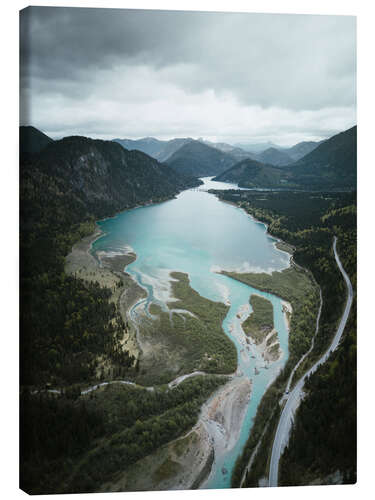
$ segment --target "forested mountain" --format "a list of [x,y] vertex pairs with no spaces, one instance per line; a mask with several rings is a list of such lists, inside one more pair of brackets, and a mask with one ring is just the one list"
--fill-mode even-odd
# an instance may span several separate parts
[[355,189],[357,172],[356,146],[357,146],[356,136],[357,126],[338,134],[323,142],[311,152],[296,162],[284,167],[279,167],[251,160],[245,160],[238,163],[214,179],[218,181],[238,183],[239,187],[279,188],[316,189]]
[[196,177],[210,176],[219,174],[231,167],[236,161],[232,156],[217,149],[209,146],[199,141],[192,140],[176,151],[166,162],[171,167],[176,171],[183,174]]
[[32,126],[22,126],[19,128],[20,144],[20,155],[30,154],[34,154],[39,152],[45,148],[48,145],[54,141],[42,132]]
[[140,151],[128,151],[111,141],[94,140],[83,137],[76,136],[65,138],[53,143],[27,164],[22,166],[22,171],[28,179],[32,175],[34,180],[39,175],[48,175],[57,183],[63,196],[74,197],[77,203],[81,204],[86,212],[96,216],[101,216],[108,213],[161,197],[174,196],[178,191],[197,184],[195,180],[180,175],[166,165],[160,163]]
[[255,187],[279,187],[282,178],[285,178],[285,173],[283,168],[279,168],[272,165],[268,165],[251,159],[245,159],[214,178],[213,180],[222,182],[237,183],[241,187],[246,187],[250,188]]
[[[155,138],[144,138],[136,140],[126,139],[119,139],[113,139],[113,141],[122,145],[125,149],[132,150],[138,150],[144,152],[161,162],[165,162],[176,152],[183,146],[188,143],[194,140],[191,138],[176,138],[166,141],[159,140]],[[201,137],[198,141],[210,147],[231,155],[238,161],[247,158],[251,158],[255,159],[256,155],[246,151],[245,150],[227,143],[219,142],[217,143],[205,140]]]
[[356,188],[357,166],[357,127],[355,126],[350,129],[336,135],[321,144],[310,153],[291,166],[291,172],[293,180],[295,183],[314,188],[324,186],[328,188],[343,187]]
[[[198,141],[210,147],[229,154],[238,161],[249,158],[264,163],[270,164],[276,166],[282,166],[291,164],[311,152],[325,141],[303,141],[289,148],[281,147],[270,142],[255,144],[234,145],[223,142],[214,142],[199,138]],[[113,138],[113,141],[118,143],[128,150],[136,150],[141,151],[151,156],[161,162],[164,162],[183,146],[189,142],[195,141],[191,138],[176,138],[165,141],[150,137],[146,137],[138,140]]]
[[[223,142],[214,142],[199,138],[198,141],[205,145],[218,150],[231,156],[237,161],[241,161],[247,158],[275,166],[284,166],[289,165],[299,160],[319,146],[323,141],[303,141],[289,148],[281,147],[270,142],[255,144],[234,145]],[[184,145],[195,140],[188,138],[177,138],[165,141],[150,137],[135,140],[129,139],[113,139],[113,141],[118,143],[128,150],[139,150],[151,156],[161,162],[165,162]]]
[[260,162],[270,164],[276,166],[284,166],[289,164],[293,162],[293,159],[285,151],[281,150],[272,147],[267,149],[261,153],[257,155],[257,158]]
[[[61,311],[55,311],[56,303],[73,303],[83,323],[91,304],[98,300],[103,308],[108,299],[107,291],[94,287],[89,291],[77,280],[63,276],[64,257],[70,250],[73,243],[94,230],[93,220],[112,215],[117,211],[151,201],[159,201],[172,197],[183,189],[200,184],[196,179],[188,179],[139,151],[127,151],[112,141],[93,140],[83,137],[69,137],[49,144],[41,153],[21,159],[20,174],[21,284],[21,349],[22,365],[21,380],[24,385],[44,381],[44,375],[48,370],[48,350],[53,345],[56,359],[63,359],[67,346],[64,332],[64,314],[59,325]],[[99,319],[91,312],[91,317],[97,318],[92,331],[97,331],[101,323],[105,329],[111,309],[109,305],[106,311],[101,311]],[[84,350],[86,339],[80,339],[77,332],[77,341]],[[100,350],[101,340],[97,337],[94,343]],[[87,308],[80,312],[80,306]],[[86,330],[82,327],[80,335]]]
[[326,141],[322,140],[317,142],[311,141],[305,141],[298,143],[295,145],[289,148],[283,150],[284,152],[288,154],[290,158],[294,161],[297,161],[315,149],[321,144]]
[[[111,289],[64,272],[65,257],[77,240],[94,233],[94,219],[113,215],[116,211],[142,203],[170,198],[181,190],[199,184],[199,180],[187,178],[139,151],[128,151],[112,141],[91,140],[84,137],[69,137],[52,143],[38,154],[21,156],[20,171],[20,303],[20,487],[30,493],[39,493],[91,491],[115,472],[129,465],[185,432],[195,424],[202,403],[223,380],[207,377],[185,382],[171,393],[162,390],[153,392],[132,387],[114,387],[113,402],[107,403],[109,392],[100,392],[80,398],[80,385],[98,379],[97,368],[100,359],[109,360],[119,373],[134,377],[138,369],[133,355],[124,346],[118,347],[127,327],[114,301]],[[124,433],[117,447],[111,439],[119,432]],[[47,392],[49,386],[60,389],[61,393]],[[105,443],[105,455],[99,447]]]

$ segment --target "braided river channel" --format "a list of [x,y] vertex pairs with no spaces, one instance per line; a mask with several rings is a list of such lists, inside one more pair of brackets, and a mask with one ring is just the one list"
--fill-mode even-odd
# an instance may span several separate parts
[[[169,272],[180,271],[188,274],[191,286],[204,297],[214,301],[221,301],[231,306],[223,323],[224,332],[234,343],[237,349],[238,365],[236,376],[252,379],[251,396],[247,406],[238,440],[222,453],[215,453],[215,458],[210,475],[200,487],[207,488],[229,488],[234,465],[250,434],[257,408],[264,393],[288,359],[288,333],[280,297],[265,293],[218,273],[219,270],[243,272],[271,272],[289,267],[289,255],[277,249],[275,245],[276,240],[267,234],[265,225],[256,221],[241,209],[220,200],[206,191],[211,188],[218,189],[234,189],[234,185],[215,182],[208,178],[203,178],[204,185],[182,192],[174,199],[158,204],[141,207],[125,211],[112,218],[97,222],[104,234],[93,245],[93,253],[98,251],[122,253],[132,250],[137,254],[136,260],[126,267],[126,271],[148,292],[148,297],[136,306],[146,308],[151,301],[164,306],[170,297],[170,285]],[[240,311],[251,314],[250,296],[255,293],[264,297],[273,303],[274,326],[278,334],[282,355],[277,361],[266,363],[254,343],[247,344],[240,320],[237,315]],[[216,429],[214,439],[220,439],[220,429]]]

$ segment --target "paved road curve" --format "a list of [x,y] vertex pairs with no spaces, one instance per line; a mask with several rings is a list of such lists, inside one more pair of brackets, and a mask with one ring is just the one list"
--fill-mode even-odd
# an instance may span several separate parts
[[269,481],[269,486],[278,486],[278,477],[279,461],[283,450],[288,441],[293,418],[295,412],[301,401],[305,379],[310,375],[316,371],[318,367],[326,361],[332,352],[337,348],[347,322],[353,299],[353,289],[349,278],[342,265],[336,250],[337,237],[334,237],[333,248],[336,262],[344,279],[347,286],[348,294],[344,312],[341,318],[337,331],[329,348],[323,355],[306,373],[297,383],[287,398],[286,403],[281,414],[275,436],[273,444],[270,466]]

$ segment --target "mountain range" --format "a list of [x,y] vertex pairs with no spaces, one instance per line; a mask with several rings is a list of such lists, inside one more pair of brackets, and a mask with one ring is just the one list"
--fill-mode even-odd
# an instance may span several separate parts
[[298,143],[292,147],[283,149],[283,150],[293,161],[297,161],[315,149],[321,144],[326,141],[324,140],[315,142],[313,141],[305,141]]
[[261,153],[267,149],[272,148],[280,149],[282,147],[277,145],[270,141],[258,143],[245,142],[235,143],[234,146],[238,147],[248,152],[255,153],[255,154],[260,153]]
[[289,167],[292,181],[300,185],[315,189],[323,185],[330,189],[341,188],[356,188],[357,182],[357,125],[347,130],[336,135],[321,143],[319,146]]
[[328,189],[356,189],[357,163],[356,157],[357,143],[356,139],[357,133],[357,127],[355,126],[344,132],[340,133],[321,143],[310,152],[295,162],[283,167],[279,167],[269,164],[247,159],[236,164],[226,171],[214,178],[216,181],[238,183],[239,187],[260,188],[281,188]]
[[192,140],[185,144],[168,158],[166,162],[169,166],[178,172],[187,175],[196,177],[213,176],[222,173],[236,163],[236,159],[229,154],[207,145],[200,141]]
[[256,159],[262,163],[271,164],[275,166],[284,166],[294,162],[294,160],[285,151],[274,148],[276,147],[271,147],[260,153],[256,155]]
[[[91,217],[98,218],[110,215],[118,211],[144,203],[160,201],[174,196],[184,189],[199,185],[202,181],[181,174],[164,164],[139,151],[129,151],[112,141],[95,140],[79,136],[71,136],[57,141],[45,140],[45,145],[38,153],[20,156],[20,186],[22,203],[21,214],[21,224],[24,230],[47,219],[49,215],[44,212],[44,206],[49,206],[55,217],[70,220],[71,224]],[[21,140],[24,136],[35,145],[41,134],[38,130],[24,130],[20,127],[21,151],[25,151],[25,145]],[[26,150],[31,150],[27,144]]]
[[[66,196],[74,198],[74,204],[78,202],[92,215],[99,216],[149,201],[169,198],[182,190],[200,184],[198,177],[215,176],[214,180],[236,183],[241,187],[328,189],[351,189],[356,187],[356,126],[321,142],[302,142],[290,148],[282,150],[271,147],[257,154],[247,152],[225,143],[214,143],[186,138],[163,141],[153,138],[147,138],[134,141],[128,139],[109,141],[96,140],[75,136],[55,141],[34,127],[20,127],[20,147],[21,171],[30,182],[35,184],[36,179],[47,176],[46,186],[55,186]],[[139,147],[148,150],[148,154],[137,149]],[[154,158],[167,159],[162,163]]]
[[250,159],[246,159],[237,163],[229,169],[218,176],[214,177],[213,181],[226,182],[236,184],[240,187],[249,188],[278,188],[282,182],[286,182],[286,169],[267,164]]
[[[240,161],[248,158],[277,166],[282,166],[290,164],[298,160],[313,150],[322,142],[305,141],[297,144],[289,148],[278,146],[270,142],[257,144],[244,144],[242,148],[237,145],[233,145],[223,142],[214,142],[199,138],[198,141],[205,145],[218,150],[229,155],[236,160]],[[191,138],[177,138],[166,141],[161,140],[151,137],[147,137],[136,140],[128,139],[112,139],[128,150],[139,150],[153,157],[161,162],[167,162],[175,152],[187,143],[196,141]]]
[[166,141],[164,141],[151,137],[146,137],[138,140],[124,139],[113,139],[113,141],[118,143],[126,149],[131,150],[137,150],[145,153],[161,162],[166,161],[171,155],[185,144],[193,139],[187,138],[177,138]]

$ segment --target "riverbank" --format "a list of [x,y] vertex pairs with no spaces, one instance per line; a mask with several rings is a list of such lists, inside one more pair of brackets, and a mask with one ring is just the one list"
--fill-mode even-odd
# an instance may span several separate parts
[[282,300],[282,304],[284,317],[286,326],[289,332],[290,329],[291,319],[293,312],[293,310],[292,305],[288,302],[284,300]]
[[237,367],[237,356],[235,346],[225,333],[222,324],[229,310],[229,306],[206,298],[192,288],[187,273],[173,272],[169,274],[171,279],[171,293],[175,300],[165,303],[165,308],[155,303],[151,303],[148,309],[152,319],[145,313],[146,304],[140,305],[141,310],[138,315],[139,333],[142,345],[141,369],[137,380],[143,384],[167,383],[178,376],[196,371],[201,371],[208,373],[229,375],[235,372]]
[[173,490],[195,489],[203,486],[209,475],[216,459],[235,444],[239,436],[251,392],[251,381],[243,378],[234,377],[226,384],[218,389],[202,407],[197,423],[187,434],[165,445],[146,457],[140,460],[123,472],[118,474],[113,480],[103,485],[98,491],[104,492]]
[[[128,314],[129,310],[137,301],[146,296],[146,292],[124,270],[127,265],[136,260],[136,254],[131,251],[123,254],[110,252],[98,252],[95,257],[92,253],[92,247],[95,241],[104,234],[98,226],[93,233],[75,244],[65,260],[65,273],[90,283],[97,283],[102,287],[108,288],[111,293],[109,301],[113,303],[127,326],[120,342],[123,349],[129,352],[136,360],[140,357],[141,350],[136,336],[136,332],[129,320]],[[98,365],[96,371],[97,378],[111,376],[113,368],[112,363],[101,354],[98,358]]]
[[[289,345],[291,354],[299,357],[307,351],[310,345],[313,336],[315,332],[315,320],[319,305],[319,296],[318,287],[309,274],[293,266],[281,271],[275,271],[270,274],[264,273],[237,273],[222,271],[220,273],[263,291],[274,294],[284,301],[283,310],[287,323],[286,324],[290,330],[289,341]],[[309,325],[299,332],[298,326],[305,324]],[[290,320],[293,312],[293,321]]]
[[233,377],[227,384],[219,389],[202,407],[202,411],[200,419],[204,422],[213,440],[213,444],[215,452],[215,457],[219,458],[234,446],[238,440],[246,410],[248,404],[251,396],[252,380],[245,377]]
[[119,474],[113,481],[107,482],[97,492],[145,491],[176,490],[185,490],[198,488],[202,480],[206,478],[210,471],[214,460],[214,452],[211,440],[202,422],[198,422],[191,431],[184,436],[175,440],[160,448],[153,453],[135,463],[124,472]]

